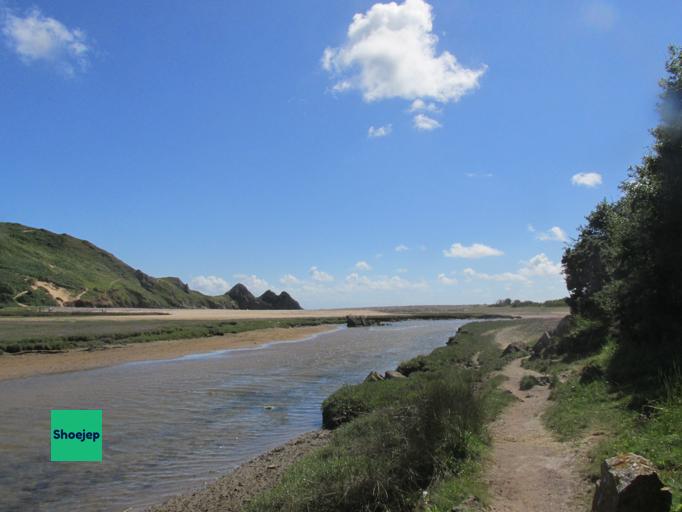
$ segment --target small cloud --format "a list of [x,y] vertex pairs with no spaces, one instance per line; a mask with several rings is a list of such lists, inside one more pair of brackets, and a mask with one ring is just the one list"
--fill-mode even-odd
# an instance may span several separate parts
[[561,264],[552,262],[544,253],[541,253],[536,255],[526,262],[524,262],[523,267],[519,270],[519,274],[527,277],[534,276],[557,276],[562,275],[563,272]]
[[455,243],[448,249],[442,251],[445,257],[475,259],[494,256],[501,256],[505,253],[499,250],[483,244],[475,243],[470,246],[464,246],[459,243]]
[[413,101],[408,111],[412,113],[417,112],[423,111],[435,113],[440,113],[441,111],[439,107],[435,103],[431,102],[428,103],[423,101],[424,100],[418,98]]
[[554,226],[547,231],[539,233],[536,237],[540,240],[547,241],[556,241],[565,242],[568,238],[566,232],[559,227],[558,226]]
[[610,30],[614,25],[617,19],[617,12],[614,6],[609,3],[601,1],[592,1],[584,8],[582,14],[583,20],[587,25],[600,30]]
[[431,131],[438,128],[442,126],[438,121],[424,114],[416,114],[413,120],[415,128],[420,131]]
[[573,185],[579,186],[583,186],[593,188],[602,184],[602,175],[598,173],[594,172],[590,172],[586,173],[578,173],[572,176],[571,181]]
[[373,268],[365,261],[358,261],[355,265],[355,269],[362,271],[369,271]]
[[532,224],[528,224],[527,226],[527,230],[532,233],[535,233],[536,231],[536,230]]
[[234,274],[233,277],[243,284],[253,293],[257,295],[261,294],[265,291],[270,287],[267,281],[261,278],[254,274],[249,275],[247,274]]
[[465,176],[472,179],[477,178],[489,178],[493,177],[493,173],[485,173],[467,172],[469,173],[465,173]]
[[392,132],[392,124],[382,126],[378,127],[370,126],[368,130],[368,138],[379,138],[387,136]]
[[441,274],[438,274],[437,278],[440,283],[445,285],[450,286],[458,284],[458,280],[455,278],[451,278],[447,276],[443,273],[439,273]]
[[229,283],[221,277],[211,275],[207,276],[199,275],[191,279],[189,284],[190,288],[208,295],[222,295],[230,289]]
[[409,247],[403,244],[399,244],[393,249],[397,252],[405,252],[409,250]]
[[373,290],[389,290],[412,289],[425,288],[429,286],[423,282],[413,282],[398,276],[380,276],[376,278],[372,278],[356,273],[350,273],[345,280],[345,285],[351,290],[359,288],[365,288]]
[[313,280],[319,282],[329,282],[334,281],[334,277],[327,273],[318,269],[318,268],[314,266],[309,268],[309,272]]
[[297,285],[301,283],[301,280],[299,279],[295,276],[291,274],[286,274],[279,279],[280,283],[284,285],[289,286]]
[[422,244],[421,243],[418,247],[419,251],[424,252],[428,251],[426,250],[428,249],[426,245]]
[[407,273],[408,271],[408,269],[406,268],[397,268],[396,271],[396,273]]
[[462,273],[467,277],[471,279],[476,279],[488,281],[495,281],[499,282],[512,281],[522,282],[527,281],[527,278],[522,275],[518,273],[508,272],[496,274],[490,274],[478,272],[471,268],[465,268]]
[[18,16],[9,11],[5,11],[1,29],[8,45],[20,58],[26,64],[38,61],[44,61],[54,66],[66,76],[72,76],[78,71],[85,70],[88,64],[88,55],[90,50],[85,33],[77,28],[70,29],[56,19],[44,16],[39,9],[35,8],[27,12],[25,16]]

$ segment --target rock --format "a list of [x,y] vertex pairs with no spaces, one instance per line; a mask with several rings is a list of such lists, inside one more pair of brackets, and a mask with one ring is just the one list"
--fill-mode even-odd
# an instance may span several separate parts
[[257,300],[268,305],[270,309],[281,310],[298,310],[302,309],[299,303],[289,295],[286,291],[282,291],[279,295],[269,290],[260,295]]
[[592,363],[590,363],[582,368],[580,375],[580,383],[583,384],[589,383],[602,378],[604,373],[601,367]]
[[445,343],[449,346],[458,343],[457,337],[457,333],[456,335],[449,337],[447,343]]
[[573,326],[574,322],[574,318],[572,315],[568,315],[562,318],[562,319],[552,333],[553,337],[562,337],[569,333]]
[[363,327],[375,325],[380,325],[381,323],[380,319],[371,318],[364,316],[352,316],[350,315],[346,317],[346,323],[348,328],[357,327]]
[[592,512],[669,512],[672,501],[672,495],[669,489],[665,488],[660,480],[653,464],[643,457],[632,453],[626,453],[607,459],[602,463],[600,479],[597,483],[592,505]]
[[375,382],[382,381],[385,379],[382,375],[375,371],[371,371],[367,376],[364,381],[365,382]]
[[531,349],[532,357],[535,358],[542,357],[552,345],[552,336],[549,332],[545,332],[535,344]]
[[541,375],[536,377],[537,383],[537,385],[544,386],[550,385],[551,381],[551,377],[547,375]]
[[519,342],[515,342],[510,344],[504,349],[502,353],[502,357],[513,354],[525,353],[527,349],[525,345]]
[[390,370],[385,372],[384,378],[388,380],[391,379],[399,379],[406,378],[406,376],[398,371],[392,371]]

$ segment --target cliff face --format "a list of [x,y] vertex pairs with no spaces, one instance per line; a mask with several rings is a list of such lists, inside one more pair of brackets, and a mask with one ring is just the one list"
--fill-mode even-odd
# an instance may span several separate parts
[[290,296],[287,292],[283,291],[279,295],[269,290],[265,291],[261,296],[255,297],[243,284],[239,283],[226,293],[237,305],[241,309],[263,310],[268,309],[278,309],[282,310],[289,309],[302,309],[299,303]]

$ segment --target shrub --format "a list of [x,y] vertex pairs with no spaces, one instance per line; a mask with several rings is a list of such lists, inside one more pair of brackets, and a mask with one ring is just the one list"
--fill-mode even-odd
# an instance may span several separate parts
[[474,437],[481,432],[482,416],[481,408],[474,394],[473,385],[463,373],[455,371],[440,379],[420,379],[409,397],[403,395],[390,406],[378,408],[341,427],[335,431],[330,445],[308,456],[294,466],[277,486],[252,502],[248,510],[254,511],[269,510],[312,512],[319,511],[346,511],[413,510],[421,491],[438,476],[455,469],[469,454],[476,442]]
[[519,386],[520,390],[528,390],[539,384],[538,379],[534,376],[529,374],[525,374],[522,378]]

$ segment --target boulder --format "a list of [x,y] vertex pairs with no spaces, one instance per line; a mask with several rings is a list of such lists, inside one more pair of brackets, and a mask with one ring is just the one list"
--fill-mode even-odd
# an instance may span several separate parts
[[669,489],[664,487],[652,463],[644,457],[631,453],[626,453],[607,459],[602,463],[600,479],[597,483],[592,505],[592,512],[669,512],[672,501],[672,495]]
[[527,349],[525,344],[517,342],[513,342],[504,349],[502,353],[502,357],[513,354],[525,353]]
[[448,340],[446,344],[449,346],[458,343],[457,334],[449,337]]
[[385,372],[384,378],[388,380],[391,379],[399,379],[406,378],[406,376],[398,371],[392,371],[390,370]]
[[350,315],[346,317],[346,323],[348,328],[357,327],[363,327],[375,325],[380,325],[381,321],[379,319],[371,318],[364,316],[352,316]]
[[544,332],[540,338],[531,349],[532,357],[535,358],[542,357],[545,353],[552,345],[552,335],[548,332]]
[[375,382],[382,381],[385,379],[382,375],[375,371],[371,371],[367,376],[364,381],[365,382]]

